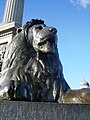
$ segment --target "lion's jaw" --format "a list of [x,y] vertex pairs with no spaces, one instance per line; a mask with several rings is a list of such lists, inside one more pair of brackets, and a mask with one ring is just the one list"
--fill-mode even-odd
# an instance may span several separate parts
[[54,54],[55,50],[55,47],[57,43],[57,34],[56,36],[57,30],[55,28],[51,27],[48,27],[46,26],[44,27],[38,31],[35,30],[37,29],[33,29],[33,37],[34,35],[33,39],[33,43],[32,41],[33,46],[36,51],[40,51],[44,53],[53,52]]

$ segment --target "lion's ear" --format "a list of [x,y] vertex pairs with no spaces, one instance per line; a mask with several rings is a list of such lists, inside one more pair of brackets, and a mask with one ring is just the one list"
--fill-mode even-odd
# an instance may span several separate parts
[[22,27],[21,27],[19,28],[18,28],[16,32],[17,34],[21,32],[22,31]]

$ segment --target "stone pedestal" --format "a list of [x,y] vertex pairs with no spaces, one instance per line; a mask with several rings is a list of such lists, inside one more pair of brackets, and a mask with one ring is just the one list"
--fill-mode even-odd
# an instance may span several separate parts
[[1,72],[3,60],[4,56],[5,50],[7,43],[9,44],[11,41],[16,32],[16,29],[20,27],[22,24],[23,13],[24,7],[24,0],[6,0],[6,4],[4,14],[3,20],[1,24],[0,25],[0,74],[1,76]]
[[13,22],[4,23],[0,24],[0,71],[1,73],[1,69],[3,61],[5,51],[7,44],[8,42],[8,45],[11,41],[13,37],[16,33],[17,28],[21,27],[20,26],[19,24],[13,21]]
[[10,43],[12,39],[12,38],[16,33],[16,29],[20,27],[21,26],[17,23],[13,21],[14,22],[10,22],[3,24],[5,23],[0,24],[0,44],[1,44],[4,43],[2,44],[9,43]]
[[90,120],[90,105],[86,105],[72,104],[67,105],[67,104],[51,103],[43,103],[31,102],[15,101],[0,101],[0,120]]
[[5,51],[5,50],[7,43],[10,43],[12,39],[16,32],[16,29],[20,27],[22,24],[23,13],[24,7],[24,0],[6,0],[6,4],[4,14],[3,20],[1,24],[0,25],[0,73],[1,71],[3,60],[2,56],[4,55]]

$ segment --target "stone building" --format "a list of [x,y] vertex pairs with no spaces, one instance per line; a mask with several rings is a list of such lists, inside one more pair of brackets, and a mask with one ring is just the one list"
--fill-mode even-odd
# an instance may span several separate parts
[[87,88],[89,88],[90,87],[89,83],[85,80],[83,80],[80,84],[80,89]]

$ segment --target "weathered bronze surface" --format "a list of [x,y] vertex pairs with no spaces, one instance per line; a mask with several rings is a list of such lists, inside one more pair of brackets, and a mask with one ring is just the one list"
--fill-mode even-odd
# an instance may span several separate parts
[[90,89],[74,90],[70,90],[69,86],[65,80],[63,74],[63,68],[59,58],[58,50],[57,45],[57,32],[56,28],[47,26],[44,23],[44,21],[36,19],[32,19],[31,21],[26,23],[23,27],[18,29],[16,35],[8,46],[6,50],[2,67],[2,74],[0,80],[0,99],[17,100],[39,101],[42,102],[49,102],[70,103],[74,103],[85,104],[89,103],[90,105]]
[[66,92],[64,98],[63,96],[63,101],[61,102],[69,104],[72,103],[79,104],[77,103],[82,104],[90,104],[90,89],[86,88],[83,89],[79,90],[81,89],[77,90],[69,90]]
[[44,24],[44,21],[36,19],[32,19],[31,21],[26,23],[23,27],[17,30],[17,34],[16,35],[8,46],[4,57],[4,61],[2,67],[2,75],[0,81],[0,99],[22,100],[39,101],[48,101],[57,102],[58,100],[62,95],[62,93],[65,93],[69,88],[69,87],[63,76],[62,65],[59,59],[57,45],[57,32],[56,28],[52,27],[49,27]]

